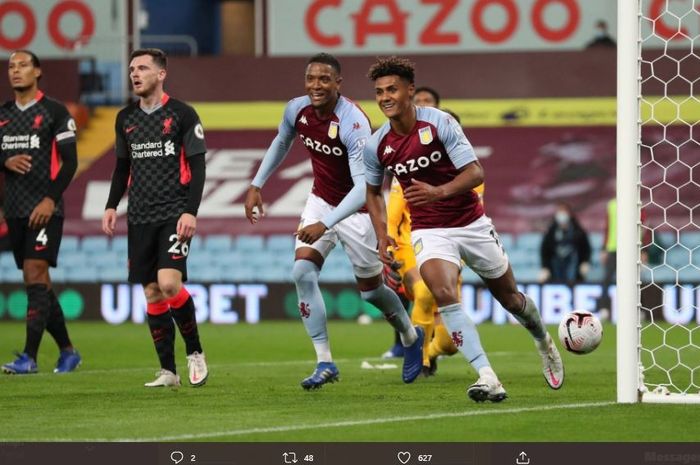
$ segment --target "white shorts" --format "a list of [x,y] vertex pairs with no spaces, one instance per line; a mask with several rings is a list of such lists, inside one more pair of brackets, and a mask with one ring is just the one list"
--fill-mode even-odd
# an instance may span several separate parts
[[[355,213],[345,219],[326,231],[322,237],[311,245],[296,239],[295,250],[304,247],[310,247],[318,251],[325,259],[339,241],[352,263],[355,276],[362,278],[374,277],[380,274],[383,266],[379,259],[376,247],[377,239],[368,213]],[[299,228],[318,222],[329,212],[335,208],[316,195],[310,194],[302,214]]]
[[441,259],[453,263],[460,268],[462,260],[477,274],[483,278],[490,279],[498,278],[505,274],[509,266],[508,257],[504,250],[490,218],[485,215],[465,227],[448,228],[420,229],[411,233],[412,241],[418,268],[429,259]]

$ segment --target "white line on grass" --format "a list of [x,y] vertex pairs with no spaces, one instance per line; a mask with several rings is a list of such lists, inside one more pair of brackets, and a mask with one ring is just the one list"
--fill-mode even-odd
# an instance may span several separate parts
[[409,416],[389,417],[349,421],[267,427],[262,428],[238,429],[223,431],[216,431],[205,433],[174,435],[148,438],[93,439],[89,438],[73,439],[57,438],[49,441],[89,442],[93,441],[106,442],[147,442],[184,441],[231,436],[285,432],[327,428],[347,427],[398,422],[421,421],[448,418],[510,414],[556,410],[601,407],[614,405],[615,401],[604,402],[584,403],[515,408],[490,410],[474,410],[462,412],[439,413]]

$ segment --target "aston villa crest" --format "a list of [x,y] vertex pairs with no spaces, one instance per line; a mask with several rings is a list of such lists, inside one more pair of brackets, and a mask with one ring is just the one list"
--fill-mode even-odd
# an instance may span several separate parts
[[328,132],[328,136],[332,139],[336,139],[337,135],[338,135],[339,123],[337,122],[330,122],[330,124]]

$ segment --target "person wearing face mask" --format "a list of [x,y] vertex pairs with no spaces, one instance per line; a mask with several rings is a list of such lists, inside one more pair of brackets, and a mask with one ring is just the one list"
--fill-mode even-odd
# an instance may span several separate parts
[[616,47],[616,43],[613,38],[609,35],[607,22],[603,20],[598,20],[595,25],[596,32],[594,37],[591,41],[587,43],[586,48],[595,48],[604,47],[614,48]]
[[588,272],[591,254],[590,242],[586,231],[582,228],[568,204],[560,203],[557,207],[552,221],[543,239],[540,250],[542,268],[540,272],[540,282],[557,282],[570,284],[582,281]]

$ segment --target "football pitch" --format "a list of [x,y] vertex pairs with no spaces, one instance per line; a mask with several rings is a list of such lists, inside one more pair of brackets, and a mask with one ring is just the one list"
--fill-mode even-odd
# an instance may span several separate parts
[[[79,322],[69,324],[72,339],[83,356],[83,364],[74,374],[54,375],[52,371],[58,352],[50,336],[45,334],[39,357],[39,375],[0,376],[0,410],[3,414],[0,441],[121,441],[362,442],[369,441],[414,442],[451,441],[468,442],[699,441],[697,407],[684,405],[616,405],[615,350],[614,327],[606,326],[602,345],[590,356],[563,355],[566,367],[566,380],[561,391],[550,391],[542,377],[539,357],[529,336],[520,326],[480,325],[481,339],[510,397],[500,404],[477,404],[466,398],[465,388],[477,378],[460,355],[440,361],[437,376],[403,385],[400,373],[401,360],[382,361],[377,358],[392,342],[390,327],[381,321],[365,326],[347,322],[330,322],[332,350],[341,373],[341,381],[307,393],[298,383],[313,370],[315,356],[301,323],[291,321],[229,326],[201,325],[200,330],[211,373],[206,387],[189,388],[183,345],[179,335],[176,348],[179,373],[184,377],[182,388],[145,388],[142,383],[153,380],[158,364],[146,326]],[[0,363],[12,360],[11,350],[23,348],[24,323],[0,323]],[[371,364],[396,363],[397,369],[360,368],[364,360]]]

